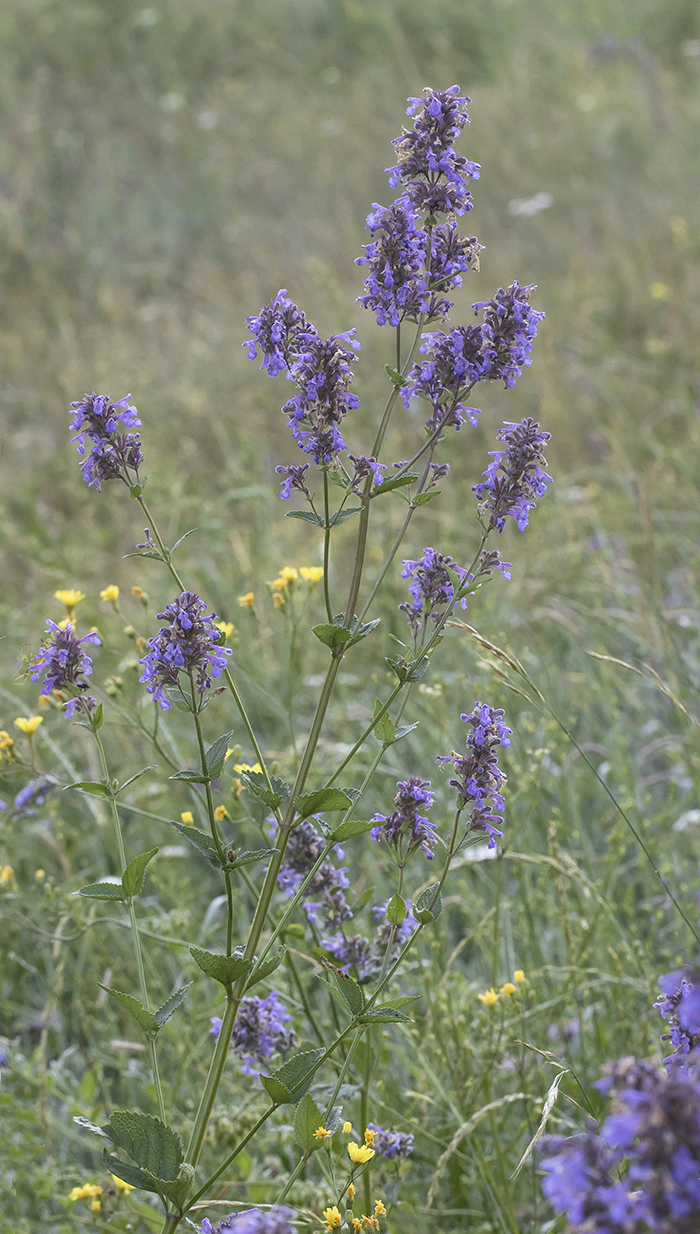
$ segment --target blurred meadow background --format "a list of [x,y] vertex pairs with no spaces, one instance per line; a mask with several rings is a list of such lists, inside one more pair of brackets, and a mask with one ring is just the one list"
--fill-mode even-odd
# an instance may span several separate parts
[[[13,724],[39,707],[22,662],[39,644],[46,617],[62,618],[56,588],[84,590],[78,624],[101,630],[93,681],[113,702],[104,731],[109,756],[124,776],[153,761],[151,703],[139,710],[143,733],[126,722],[142,695],[133,666],[171,587],[158,563],[126,558],[143,531],[122,489],[87,490],[68,437],[68,404],[88,390],[132,396],[141,416],[151,504],[170,543],[194,526],[177,566],[221,617],[236,624],[234,666],[265,746],[285,775],[308,724],[325,656],[300,635],[323,615],[316,590],[275,612],[266,584],[285,566],[318,565],[321,543],[280,504],[274,465],[298,461],[279,409],[288,392],[245,359],[246,317],[284,286],[324,335],[357,326],[361,345],[350,448],[363,451],[383,400],[392,341],[356,303],[364,272],[356,268],[370,204],[392,200],[385,175],[408,96],[458,83],[472,99],[472,123],[457,148],[483,167],[463,229],[485,244],[480,273],[467,276],[450,320],[468,321],[471,302],[516,279],[539,286],[532,303],[546,312],[529,369],[513,391],[486,390],[480,426],[452,436],[443,496],[416,514],[403,556],[416,557],[427,543],[468,562],[476,542],[472,492],[501,421],[532,415],[553,433],[548,458],[555,483],[524,535],[509,527],[498,543],[514,574],[482,591],[465,617],[483,637],[517,656],[546,702],[467,632],[452,629],[405,715],[421,725],[388,756],[370,792],[371,810],[385,810],[402,775],[433,777],[434,756],[462,745],[459,716],[479,698],[505,708],[515,736],[503,764],[509,778],[504,845],[497,860],[466,860],[448,884],[447,911],[409,973],[409,991],[421,995],[413,1021],[378,1040],[373,1121],[415,1133],[413,1157],[375,1169],[376,1189],[394,1204],[389,1230],[524,1234],[562,1230],[542,1201],[532,1157],[513,1178],[556,1074],[565,1072],[549,1128],[576,1129],[601,1108],[594,1084],[604,1063],[623,1054],[660,1057],[661,1019],[652,1008],[657,976],[692,957],[695,944],[660,877],[693,923],[698,915],[699,805],[700,551],[700,12],[688,0],[164,0],[5,0],[0,10],[0,192],[2,471],[0,726],[16,740],[0,760],[0,796],[8,802],[39,772],[65,783],[98,773],[87,739],[50,706],[31,743]],[[8,1231],[161,1228],[146,1200],[110,1195],[94,1141],[70,1122],[74,1114],[102,1122],[111,1107],[150,1101],[148,1070],[129,1016],[99,992],[96,981],[129,989],[131,954],[116,915],[70,894],[117,866],[112,835],[99,801],[55,791],[31,813],[0,823],[4,949],[0,1006],[0,1207]],[[162,998],[194,973],[181,939],[216,942],[218,880],[158,819],[192,808],[185,790],[167,784],[168,759],[192,757],[188,738],[169,714],[161,724],[162,770],[134,786],[125,834],[133,852],[160,844],[141,910],[149,978]],[[349,653],[326,734],[326,766],[358,735],[388,683],[386,634],[402,635],[405,586],[396,567],[377,609],[384,633]],[[203,1073],[215,995],[199,974],[184,1014],[162,1032],[163,1070],[179,1123],[187,1125]],[[270,1203],[295,1159],[280,1113],[263,1147],[224,1174],[218,1199]],[[213,1162],[255,1117],[259,1095],[234,1068],[222,1091],[208,1150]],[[280,979],[285,999],[304,1022],[296,980],[315,944],[298,921],[288,939],[295,959]],[[418,409],[395,416],[386,457],[407,458],[423,419]],[[258,845],[265,825],[227,777],[220,799]],[[349,858],[358,897],[383,878],[358,840]],[[376,563],[399,523],[404,508],[389,498],[377,517]],[[317,1214],[330,1200],[312,1171],[293,1193],[299,1206]],[[527,978],[517,997],[487,1009],[477,994],[511,979],[516,968]],[[101,1215],[67,1198],[85,1180],[105,1186]],[[354,527],[340,533],[331,582],[341,591]],[[213,703],[212,735],[238,724],[222,699]],[[108,583],[121,587],[120,616],[98,598]],[[253,590],[255,614],[236,600]]]

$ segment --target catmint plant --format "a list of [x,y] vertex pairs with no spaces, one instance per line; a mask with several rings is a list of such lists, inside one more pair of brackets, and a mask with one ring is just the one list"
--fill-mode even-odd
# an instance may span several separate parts
[[[425,547],[421,557],[402,556],[414,521],[448,476],[451,434],[459,432],[462,451],[479,416],[473,393],[482,382],[500,381],[510,391],[528,364],[542,314],[529,303],[535,288],[514,283],[475,303],[469,324],[448,324],[452,290],[477,276],[481,246],[476,237],[460,235],[460,220],[474,205],[470,186],[481,170],[455,146],[469,120],[467,99],[456,86],[409,100],[410,125],[395,140],[389,184],[398,194],[390,204],[374,204],[366,220],[370,239],[357,263],[367,277],[356,302],[388,330],[385,402],[369,440],[358,440],[354,367],[359,360],[358,326],[324,337],[283,288],[248,319],[247,355],[283,385],[279,398],[293,454],[277,464],[282,500],[318,541],[323,567],[285,568],[269,587],[275,608],[294,615],[303,583],[326,611],[309,634],[324,648],[325,668],[304,742],[277,762],[268,737],[250,718],[247,680],[236,665],[246,657],[244,634],[236,657],[207,599],[189,588],[161,531],[144,495],[144,455],[135,406],[94,393],[72,404],[71,424],[85,482],[106,500],[107,481],[120,479],[147,524],[135,553],[164,567],[164,603],[139,655],[140,680],[155,718],[175,708],[190,726],[189,768],[169,768],[170,825],[215,872],[226,917],[212,951],[193,944],[186,963],[193,978],[198,968],[221,1003],[206,1036],[206,1075],[197,1105],[186,1117],[174,1110],[171,1076],[161,1076],[158,1035],[171,1016],[183,1016],[192,998],[186,981],[154,1007],[143,958],[137,907],[154,849],[126,854],[122,824],[123,792],[136,776],[114,778],[101,732],[111,699],[86,693],[92,665],[84,644],[100,645],[96,632],[78,634],[75,620],[54,624],[30,671],[93,739],[102,777],[71,786],[108,802],[120,861],[119,879],[88,884],[79,893],[128,913],[138,989],[104,988],[133,1017],[145,1036],[154,1094],[140,1110],[112,1110],[101,1127],[77,1120],[100,1135],[111,1175],[161,1201],[165,1234],[187,1222],[207,1234],[288,1234],[306,1220],[295,1208],[295,1185],[302,1174],[315,1188],[315,1220],[329,1230],[388,1229],[380,1163],[410,1157],[414,1135],[375,1123],[372,1041],[410,1019],[399,983],[406,960],[441,915],[443,890],[456,854],[485,834],[492,849],[503,834],[506,775],[498,761],[512,733],[500,708],[466,699],[464,751],[425,750],[370,819],[364,800],[386,755],[409,733],[414,686],[428,670],[451,619],[497,574],[508,580],[512,568],[492,543],[510,514],[521,531],[550,481],[542,449],[550,436],[531,420],[506,424],[476,492],[474,534],[460,546],[460,563],[437,547]],[[391,677],[363,730],[329,774],[323,738],[341,667],[368,638],[384,650]],[[224,1173],[264,1129],[272,1119],[294,1164],[279,1180],[274,1202],[225,1215],[203,1212]],[[256,1113],[254,1124],[242,1122],[236,1142],[214,1160],[208,1138],[223,1079],[235,1069],[244,1076]],[[244,848],[244,830],[214,798],[231,766],[268,843],[261,849]],[[406,460],[385,454],[388,425],[418,399],[427,413]],[[407,628],[399,649],[383,635],[375,601],[386,579],[406,588],[399,608]],[[291,931],[310,940],[328,1009],[319,1020],[316,997],[284,948]],[[388,890],[362,898],[356,892],[357,853],[364,845],[387,872]],[[405,506],[399,531],[388,545],[377,530],[376,505],[402,499]],[[336,530],[353,519],[356,549],[348,572],[338,564]],[[227,732],[211,728],[209,702],[230,709]],[[381,564],[368,585],[365,566],[370,542]],[[643,1138],[652,1106],[624,1134]],[[162,761],[156,721],[151,731],[139,728]],[[254,594],[243,586],[239,606],[253,610]],[[425,774],[436,763],[447,774],[432,784]],[[192,808],[182,812],[177,794],[187,790]],[[664,1101],[670,1089],[658,1088],[648,1100]],[[282,974],[286,968],[295,979],[288,993]],[[147,946],[167,946],[154,935]]]

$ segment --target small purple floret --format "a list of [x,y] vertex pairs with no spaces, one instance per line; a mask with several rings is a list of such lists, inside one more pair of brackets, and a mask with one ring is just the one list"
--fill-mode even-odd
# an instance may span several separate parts
[[484,472],[485,480],[472,487],[489,516],[488,531],[497,528],[501,532],[509,514],[522,532],[528,524],[530,511],[536,507],[536,499],[544,494],[552,479],[543,468],[547,465],[543,450],[544,443],[552,437],[549,433],[540,431],[540,425],[529,417],[518,423],[507,423],[498,433],[500,440],[506,443],[506,450],[490,452],[493,461]]
[[130,394],[113,404],[107,396],[93,394],[71,404],[72,423],[71,428],[77,435],[71,439],[77,444],[78,455],[85,456],[87,442],[91,446],[90,453],[81,466],[83,477],[89,485],[101,490],[101,482],[120,477],[128,486],[139,482],[138,468],[143,461],[139,434],[118,432],[119,421],[126,427],[133,427],[141,424],[136,408],[128,402]]
[[73,623],[67,622],[63,628],[48,618],[46,624],[52,635],[36,654],[34,663],[30,665],[30,673],[34,683],[45,672],[40,689],[41,695],[48,695],[55,691],[69,690],[78,692],[64,707],[65,716],[70,719],[77,707],[91,714],[98,704],[92,696],[79,693],[87,688],[87,683],[82,679],[92,673],[92,659],[84,653],[83,644],[88,643],[98,646],[102,644],[99,635],[94,631],[78,638],[74,634]]
[[[283,1027],[291,1018],[277,991],[273,990],[264,1000],[254,995],[242,998],[232,1035],[231,1045],[235,1052],[244,1059],[242,1073],[258,1075],[262,1066],[274,1053],[285,1054],[294,1047],[296,1040],[294,1032]],[[211,1033],[217,1041],[221,1030],[222,1020],[218,1017],[211,1017]]]
[[496,752],[498,747],[509,748],[512,730],[504,723],[502,710],[477,702],[471,714],[462,714],[461,719],[472,728],[466,739],[466,756],[454,752],[449,756],[438,756],[437,762],[452,765],[454,776],[448,783],[458,791],[461,808],[472,807],[465,834],[481,830],[489,835],[488,846],[492,849],[496,844],[496,838],[503,834],[498,825],[502,825],[505,804],[501,789],[506,781],[506,775],[499,769]]
[[433,859],[433,850],[437,842],[436,837],[437,828],[420,810],[429,810],[433,804],[434,795],[430,790],[430,781],[425,781],[417,777],[411,777],[406,781],[398,783],[394,803],[397,807],[391,816],[374,815],[372,821],[381,824],[370,831],[371,838],[376,842],[384,841],[393,849],[400,864],[404,864],[415,848],[420,846],[428,859]]

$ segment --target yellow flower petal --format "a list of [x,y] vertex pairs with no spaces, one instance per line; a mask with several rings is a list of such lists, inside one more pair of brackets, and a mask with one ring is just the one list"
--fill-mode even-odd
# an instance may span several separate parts
[[288,566],[284,566],[280,572],[280,577],[290,583],[296,581],[298,577],[298,572],[296,568]]
[[14,723],[16,727],[26,735],[31,736],[43,721],[43,716],[33,716],[29,718],[19,717],[15,719]]
[[235,628],[233,623],[229,622],[222,621],[213,623],[223,634],[226,639],[230,638]]
[[12,867],[7,865],[0,868],[0,883],[7,883],[12,881],[14,876],[14,871]]
[[342,1133],[345,1135],[350,1135],[352,1131],[352,1125],[350,1121],[344,1121],[342,1128]]
[[510,982],[506,982],[500,989],[500,994],[508,997],[513,995],[516,991],[516,986]]
[[274,591],[273,596],[274,608],[280,608],[285,605],[285,600],[283,595],[278,591]]
[[314,584],[320,581],[323,577],[324,571],[322,567],[301,567],[299,573],[304,580]]
[[386,1215],[387,1211],[386,1208],[381,1200],[377,1200],[375,1203],[375,1207],[374,1216],[377,1217]]
[[238,597],[238,603],[240,607],[252,607],[254,600],[254,593],[251,591]]
[[85,598],[85,593],[75,589],[65,589],[54,592],[54,597],[60,602],[65,605],[68,610],[73,610],[77,604]]
[[135,1189],[135,1187],[114,1175],[112,1174],[111,1176],[117,1191],[127,1194]]
[[351,1141],[348,1145],[348,1154],[354,1165],[364,1164],[370,1160],[375,1154],[375,1150],[367,1145],[358,1145]]
[[45,870],[40,868],[35,871],[35,880],[40,883],[45,877]]
[[649,293],[652,299],[659,300],[665,300],[669,298],[670,294],[670,290],[668,286],[661,282],[653,282],[649,287]]
[[108,585],[106,588],[100,591],[100,599],[106,602],[112,603],[116,603],[119,597],[120,591],[119,587],[116,585]]
[[227,811],[225,806],[220,805],[215,808],[214,813],[214,817],[217,822],[219,822],[230,817]]
[[181,812],[180,819],[183,824],[188,826],[192,826],[194,822],[193,815],[190,811]]
[[331,1231],[340,1227],[342,1223],[342,1217],[336,1205],[331,1206],[333,1207],[328,1207],[322,1214],[323,1218],[327,1223],[327,1229]]
[[369,1128],[365,1130],[364,1137],[365,1144],[370,1147],[373,1147],[374,1143],[375,1136],[375,1132]]
[[333,1133],[322,1126],[319,1126],[314,1133],[314,1138],[322,1141],[328,1138],[332,1138]]
[[525,981],[525,976],[524,971],[519,969],[514,972],[514,980],[518,985]]
[[493,987],[491,989],[482,994],[478,995],[479,1000],[483,1002],[490,1010],[497,1002],[499,996]]

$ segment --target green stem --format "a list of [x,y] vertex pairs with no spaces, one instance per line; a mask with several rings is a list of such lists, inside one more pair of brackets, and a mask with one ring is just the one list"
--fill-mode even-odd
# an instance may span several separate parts
[[189,1140],[185,1159],[195,1167],[198,1161],[211,1112],[226,1063],[233,1028],[240,998],[236,999],[228,986],[227,991],[227,1004],[206,1083]]
[[323,577],[324,597],[328,622],[332,623],[333,614],[330,600],[329,579],[330,541],[331,530],[330,525],[329,492],[329,484],[327,472],[324,468],[323,474],[324,496],[324,539],[323,562],[324,573]]
[[216,1181],[255,1135],[260,1128],[275,1111],[279,1107],[273,1103],[261,1116],[241,1141],[233,1149],[214,1173],[210,1175],[194,1196],[189,1201],[189,1209],[198,1201]]
[[[134,952],[142,1004],[149,1011],[149,1004],[145,971],[133,897],[129,897],[127,901]],[[147,1034],[147,1044],[153,1077],[160,1120],[166,1122],[164,1099],[161,1082],[155,1041]],[[120,819],[116,800],[110,789],[110,808],[114,824],[120,863],[122,868],[122,875],[127,864]],[[110,785],[109,771],[104,747],[97,731],[93,732],[103,776],[108,785]]]
[[[360,1129],[362,1135],[367,1128],[369,1111],[369,1098],[371,1079],[371,1029],[368,1029],[365,1040],[366,1054],[360,1104]],[[366,1213],[370,1213],[371,1203],[370,1174],[366,1169],[363,1174],[363,1202]]]
[[208,816],[211,833],[216,847],[219,860],[224,871],[227,901],[227,956],[231,956],[232,950],[233,924],[233,899],[231,877],[231,871],[226,869],[226,857],[215,818],[211,782],[208,777],[205,748],[200,718],[195,705],[195,687],[193,677],[190,673],[192,712],[197,736],[202,774],[205,779],[204,783]]

